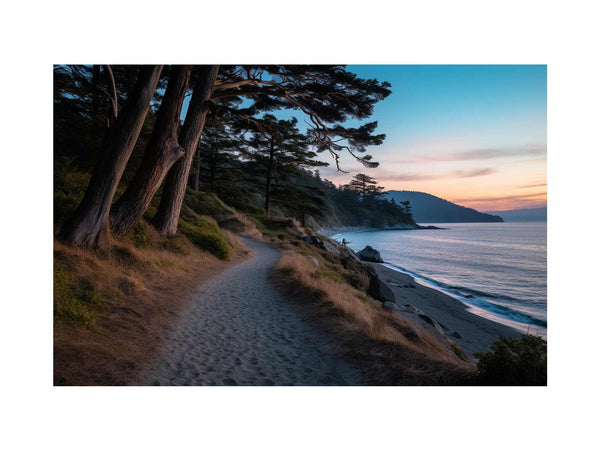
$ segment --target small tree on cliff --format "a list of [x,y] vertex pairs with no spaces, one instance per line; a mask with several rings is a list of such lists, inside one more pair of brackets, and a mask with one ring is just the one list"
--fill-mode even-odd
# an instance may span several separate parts
[[361,196],[362,201],[364,202],[367,200],[377,200],[382,196],[383,192],[383,187],[376,185],[378,184],[375,179],[365,174],[359,173],[353,177],[353,178],[347,186],[348,189],[358,192]]

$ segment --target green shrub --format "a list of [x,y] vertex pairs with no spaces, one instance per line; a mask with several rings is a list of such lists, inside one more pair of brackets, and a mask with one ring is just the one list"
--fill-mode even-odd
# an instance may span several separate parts
[[189,255],[190,253],[189,244],[185,239],[180,236],[172,236],[174,237],[169,237],[166,241],[164,245],[166,249],[180,255]]
[[453,343],[452,342],[451,347],[456,356],[460,359],[464,361],[467,361],[468,359],[462,348],[455,343]]
[[491,344],[491,351],[483,353],[475,353],[475,357],[479,359],[476,380],[478,384],[487,385],[547,385],[547,343],[538,336],[523,335],[521,339],[502,337]]
[[149,248],[151,245],[151,232],[150,225],[143,219],[134,225],[133,229],[128,233],[125,239],[133,243],[134,246],[140,248]]
[[200,248],[209,252],[222,260],[230,260],[231,248],[222,232],[215,222],[203,218],[187,216],[186,219],[180,219],[179,224],[179,229],[189,240]]
[[91,175],[74,166],[71,160],[65,158],[61,158],[55,161],[54,174],[54,218],[55,230],[58,232],[59,227],[72,213],[82,200]]
[[54,263],[54,316],[57,321],[64,320],[81,324],[87,326],[94,326],[98,311],[104,307],[104,300],[101,293],[93,290],[85,290],[81,292],[76,291],[74,278],[66,266],[59,262]]
[[234,210],[221,201],[216,194],[208,192],[196,191],[188,189],[185,195],[184,202],[188,207],[198,214],[210,216],[220,221],[236,214]]

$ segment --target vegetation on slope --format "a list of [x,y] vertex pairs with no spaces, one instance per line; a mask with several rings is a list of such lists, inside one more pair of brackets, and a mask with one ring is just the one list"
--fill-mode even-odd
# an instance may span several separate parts
[[279,283],[325,327],[347,350],[347,354],[367,367],[366,374],[371,383],[378,385],[396,385],[400,384],[415,385],[464,384],[472,374],[475,367],[459,356],[451,344],[433,336],[422,327],[383,309],[381,304],[368,296],[367,289],[373,268],[351,257],[348,250],[336,246],[334,251],[324,250],[288,235],[282,234],[278,241],[286,251],[274,269],[275,280]]

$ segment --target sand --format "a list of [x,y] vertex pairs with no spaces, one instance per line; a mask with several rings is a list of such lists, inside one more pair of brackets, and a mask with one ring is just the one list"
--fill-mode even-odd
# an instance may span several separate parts
[[[481,317],[469,312],[467,306],[455,299],[434,289],[419,285],[411,276],[392,270],[380,264],[372,263],[379,276],[392,288],[396,297],[396,303],[400,305],[411,304],[442,325],[447,336],[469,353],[487,351],[491,343],[500,336],[519,337],[523,334],[512,328]],[[454,332],[460,333],[461,338],[451,337]],[[413,285],[415,288],[405,288],[404,285]]]
[[245,244],[252,250],[252,257],[201,285],[189,309],[184,312],[175,332],[166,338],[167,343],[159,360],[144,376],[145,384],[154,385],[365,385],[359,369],[343,357],[342,351],[333,338],[317,327],[310,317],[273,284],[270,278],[271,269],[280,257],[281,252],[268,244],[246,239]]

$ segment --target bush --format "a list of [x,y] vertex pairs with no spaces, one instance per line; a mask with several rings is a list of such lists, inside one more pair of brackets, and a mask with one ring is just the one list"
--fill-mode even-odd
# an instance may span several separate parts
[[142,248],[149,248],[151,245],[151,228],[149,224],[143,219],[134,225],[133,229],[127,234],[126,239],[131,242],[135,247]]
[[82,199],[90,178],[89,174],[80,170],[74,166],[71,160],[64,158],[60,158],[55,162],[54,173],[54,222],[56,229],[71,215]]
[[492,343],[490,352],[480,353],[475,353],[475,357],[479,359],[476,380],[478,384],[487,385],[547,385],[547,343],[538,336],[523,335],[521,339],[502,337]]
[[187,216],[186,219],[180,219],[179,224],[179,230],[193,243],[202,249],[209,252],[218,258],[224,260],[229,260],[231,255],[231,248],[217,224],[213,221],[203,218]]
[[57,262],[54,266],[54,275],[53,279],[54,289],[54,316],[56,320],[64,320],[88,326],[94,326],[98,311],[104,306],[104,300],[102,294],[93,290],[86,290],[78,292],[75,286],[75,280],[71,273],[65,265]]
[[198,214],[210,216],[220,221],[236,215],[234,210],[223,203],[216,194],[208,192],[195,191],[188,189],[185,195],[185,204],[196,213]]

